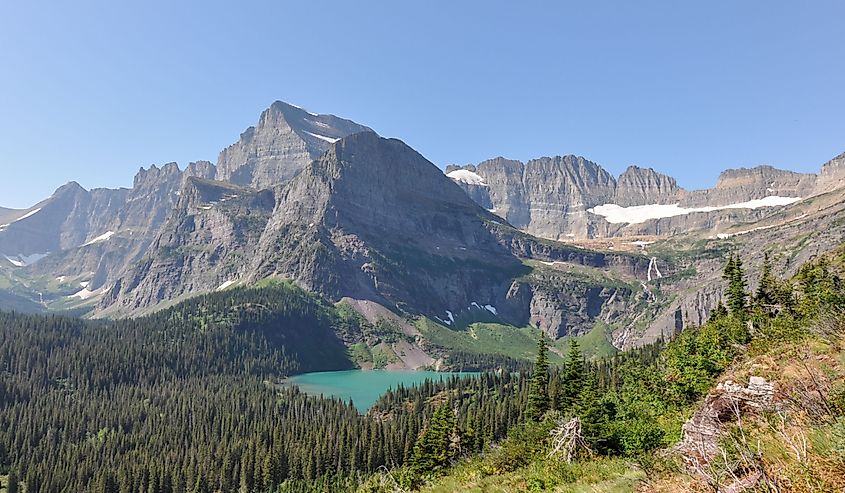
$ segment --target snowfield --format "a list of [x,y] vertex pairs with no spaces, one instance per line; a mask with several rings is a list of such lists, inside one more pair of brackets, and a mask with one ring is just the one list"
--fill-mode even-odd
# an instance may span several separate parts
[[219,285],[216,289],[216,291],[222,291],[236,283],[238,281],[228,280],[230,281],[226,281]]
[[339,138],[334,138],[317,134],[303,130],[303,132],[311,136],[330,143],[334,143],[341,139]]
[[109,240],[115,233],[116,232],[110,231],[96,237],[89,241],[83,244],[82,246],[86,246],[105,241]]
[[447,173],[447,176],[453,180],[472,185],[487,186],[482,177],[476,173],[468,170],[461,169]]
[[99,294],[105,290],[103,288],[93,291],[89,290],[87,287],[72,295],[68,296],[68,298],[77,298],[82,300],[86,300],[95,296]]
[[17,267],[23,267],[34,264],[45,257],[49,255],[49,251],[45,253],[36,253],[28,255],[21,254],[13,255],[3,255],[4,258]]
[[610,223],[615,224],[623,223],[632,224],[638,224],[650,220],[678,216],[698,212],[709,212],[727,209],[754,209],[762,207],[769,207],[790,205],[801,200],[800,197],[766,196],[768,197],[722,206],[711,206],[695,208],[685,208],[677,204],[653,204],[638,206],[623,207],[616,204],[605,204],[586,210],[588,212],[602,216]]

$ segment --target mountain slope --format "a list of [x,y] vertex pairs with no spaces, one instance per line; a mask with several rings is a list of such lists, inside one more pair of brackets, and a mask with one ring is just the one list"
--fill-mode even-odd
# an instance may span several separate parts
[[[359,308],[370,302],[410,316],[426,316],[453,330],[462,330],[458,320],[472,320],[483,315],[521,327],[531,324],[554,336],[587,334],[599,323],[614,323],[629,319],[619,316],[644,300],[639,278],[645,280],[653,260],[639,255],[593,252],[535,238],[518,231],[472,201],[434,165],[399,140],[381,138],[369,131],[342,139],[285,185],[259,193],[220,182],[191,182],[195,191],[184,190],[178,207],[144,261],[116,282],[100,303],[99,316],[126,315],[152,310],[167,300],[223,288],[234,283],[252,284],[271,277],[289,278],[304,288],[335,301],[346,299]],[[668,277],[675,269],[663,261],[661,267]],[[405,334],[418,335],[414,327],[406,327]]]

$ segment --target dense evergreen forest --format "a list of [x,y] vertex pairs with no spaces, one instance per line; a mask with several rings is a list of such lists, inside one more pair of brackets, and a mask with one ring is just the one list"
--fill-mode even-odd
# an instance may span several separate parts
[[[24,484],[28,492],[79,491],[172,493],[226,491],[389,491],[418,488],[447,473],[460,458],[482,455],[486,472],[492,474],[523,466],[548,450],[550,433],[564,415],[580,417],[584,450],[601,457],[642,457],[679,439],[681,418],[744,347],[804,337],[809,323],[845,305],[845,287],[826,258],[805,265],[793,280],[777,280],[767,259],[759,287],[748,293],[740,259],[733,255],[725,268],[726,298],[703,327],[685,331],[667,344],[662,342],[591,363],[584,360],[576,341],[571,343],[563,367],[549,367],[543,335],[531,373],[503,371],[387,392],[364,417],[348,403],[310,397],[279,383],[282,377],[295,372],[351,368],[341,336],[362,330],[355,318],[340,315],[331,305],[283,283],[198,297],[148,317],[111,322],[94,322],[59,316],[0,314],[0,475],[8,474],[9,492]],[[461,355],[467,366],[493,364],[476,355]]]
[[[67,317],[0,313],[0,474],[10,471],[12,483],[25,483],[28,491],[133,491],[156,492],[211,491],[266,491],[284,482],[287,490],[311,491],[317,483],[333,489],[357,483],[360,474],[404,464],[430,411],[429,399],[448,387],[457,391],[448,401],[461,409],[462,423],[470,422],[479,432],[468,452],[504,437],[509,427],[520,420],[521,379],[507,372],[465,382],[457,380],[426,384],[412,391],[401,388],[381,401],[377,420],[362,416],[348,403],[309,397],[279,383],[281,377],[298,372],[352,368],[340,337],[362,330],[357,319],[343,314],[316,298],[286,284],[275,284],[257,289],[239,289],[199,297],[144,318],[111,322],[86,321]],[[483,365],[498,362],[468,354],[455,358],[463,364]],[[412,407],[392,406],[400,396],[414,403]]]

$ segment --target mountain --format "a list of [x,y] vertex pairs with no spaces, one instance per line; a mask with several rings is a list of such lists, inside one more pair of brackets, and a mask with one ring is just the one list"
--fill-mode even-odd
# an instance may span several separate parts
[[[393,312],[424,315],[448,327],[459,328],[459,317],[471,319],[484,315],[520,326],[531,323],[555,337],[589,332],[599,320],[622,320],[627,309],[642,301],[636,275],[645,275],[651,260],[635,255],[593,252],[547,242],[525,235],[477,205],[437,167],[399,140],[382,138],[371,132],[362,132],[340,140],[286,184],[259,193],[221,182],[192,181],[146,258],[103,296],[99,306],[102,315],[141,313],[166,301],[196,293],[223,289],[234,284],[251,284],[273,277],[289,278],[306,289],[335,301],[346,300],[359,307],[382,306]],[[532,258],[536,268],[524,262]]]
[[650,169],[631,166],[616,180],[598,165],[577,156],[536,159],[526,163],[498,158],[463,167],[449,166],[445,172],[480,205],[491,210],[526,232],[554,240],[563,240],[652,235],[666,236],[701,230],[715,234],[734,223],[758,220],[771,212],[771,208],[781,207],[845,184],[845,159],[841,156],[824,165],[820,175],[791,172],[766,166],[728,170],[721,174],[715,188],[689,191],[679,187],[673,178]]
[[[478,322],[510,331],[524,343],[526,326],[541,329],[551,337],[582,336],[604,341],[610,349],[639,346],[705,321],[723,293],[719,281],[726,250],[768,251],[779,258],[778,270],[787,274],[797,261],[831,248],[842,234],[844,156],[823,165],[820,175],[789,172],[766,166],[725,171],[713,189],[686,191],[673,178],[650,169],[632,166],[616,179],[597,164],[578,156],[539,158],[526,163],[500,158],[443,171],[399,140],[381,138],[367,127],[329,115],[317,115],[279,101],[264,111],[257,126],[246,131],[238,142],[222,151],[217,165],[202,160],[182,170],[174,163],[139,170],[130,189],[88,191],[71,182],[48,199],[26,210],[0,209],[0,285],[8,295],[0,299],[0,306],[34,309],[86,309],[95,317],[126,317],[148,313],[195,295],[282,278],[332,302],[345,303],[375,326],[386,320],[402,335],[389,348],[406,367],[426,366],[455,351],[476,350]],[[759,258],[749,260],[751,279],[759,269]],[[367,345],[386,343],[378,337],[363,336]],[[492,351],[510,355],[504,341]]]
[[283,183],[293,177],[312,160],[317,158],[339,139],[358,132],[373,131],[367,127],[332,115],[317,115],[293,105],[277,101],[262,113],[257,126],[250,127],[242,133],[238,142],[224,149],[218,157],[216,179],[254,188],[266,188]]

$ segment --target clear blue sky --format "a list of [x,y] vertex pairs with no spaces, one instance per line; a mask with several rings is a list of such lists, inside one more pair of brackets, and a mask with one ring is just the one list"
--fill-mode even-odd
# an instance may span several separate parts
[[212,160],[275,99],[354,119],[388,136],[401,138],[437,164],[472,163],[499,155],[520,159],[568,153],[583,155],[617,174],[631,163],[674,174],[688,189],[712,185],[721,168],[765,164],[815,172],[824,161],[845,150],[845,1],[798,2],[733,0],[698,2],[622,0],[614,2],[382,1],[158,2],[8,1],[0,14],[0,205],[24,207],[50,194],[57,186],[74,179],[86,187],[129,186],[137,168],[172,161]]

